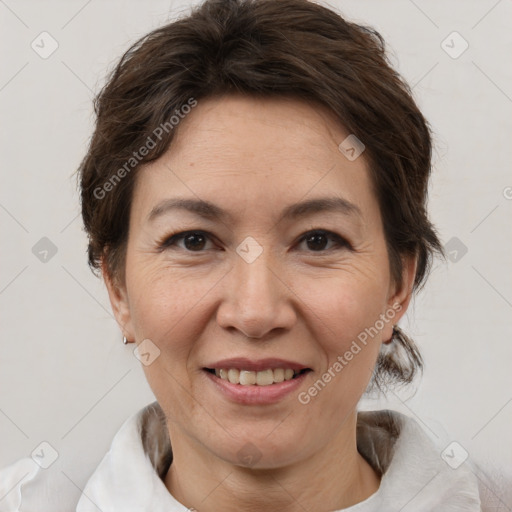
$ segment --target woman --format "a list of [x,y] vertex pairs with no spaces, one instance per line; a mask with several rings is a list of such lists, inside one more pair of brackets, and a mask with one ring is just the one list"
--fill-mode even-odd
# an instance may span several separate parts
[[[130,418],[115,437],[110,450],[90,478],[77,505],[76,511],[228,511],[232,510],[397,511],[478,511],[481,505],[475,477],[463,463],[454,471],[415,421],[394,411],[357,412],[357,405],[365,390],[411,382],[423,363],[416,346],[397,326],[414,294],[425,281],[433,255],[443,251],[425,210],[431,163],[431,132],[405,83],[387,63],[382,40],[375,31],[347,22],[329,9],[304,0],[206,1],[187,17],[149,33],[125,54],[96,101],[97,124],[89,149],[80,167],[82,214],[89,241],[89,264],[103,275],[124,342],[133,344],[157,401]],[[22,485],[14,477],[17,465],[3,472],[14,488],[0,507],[45,510],[44,498],[29,490],[45,473],[36,467]]]

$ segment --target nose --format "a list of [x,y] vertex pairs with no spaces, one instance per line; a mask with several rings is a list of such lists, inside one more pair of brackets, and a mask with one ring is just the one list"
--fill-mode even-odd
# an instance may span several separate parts
[[233,331],[238,331],[248,338],[266,338],[273,332],[290,330],[297,319],[294,307],[294,295],[282,274],[266,255],[266,250],[256,260],[249,263],[241,257],[236,256],[233,270],[224,278],[224,293],[222,302],[217,311],[217,323],[223,328]]

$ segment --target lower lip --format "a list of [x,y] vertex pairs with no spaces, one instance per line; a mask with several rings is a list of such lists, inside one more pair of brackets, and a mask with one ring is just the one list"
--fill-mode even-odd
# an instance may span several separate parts
[[221,393],[229,399],[235,402],[247,405],[263,405],[276,403],[295,391],[300,387],[309,372],[305,372],[290,380],[265,386],[252,385],[246,386],[247,385],[234,384],[207,371],[203,370],[206,375]]

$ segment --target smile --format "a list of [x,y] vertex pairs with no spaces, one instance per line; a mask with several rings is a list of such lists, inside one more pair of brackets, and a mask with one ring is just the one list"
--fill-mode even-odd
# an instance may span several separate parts
[[304,373],[310,370],[306,368],[301,370],[294,370],[290,368],[282,368],[268,369],[257,371],[233,368],[216,368],[214,369],[206,368],[207,371],[224,380],[228,381],[232,384],[237,384],[243,386],[269,386],[291,380]]

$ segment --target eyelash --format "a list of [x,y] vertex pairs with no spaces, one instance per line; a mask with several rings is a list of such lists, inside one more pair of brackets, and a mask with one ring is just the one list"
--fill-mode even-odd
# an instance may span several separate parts
[[[165,237],[165,238],[158,242],[158,247],[160,251],[170,249],[176,246],[176,242],[184,239],[188,235],[192,234],[201,235],[211,239],[210,234],[207,232],[199,230],[192,230],[190,231],[185,231],[176,233]],[[315,229],[307,232],[301,236],[297,243],[301,243],[311,236],[316,235],[324,235],[335,241],[339,249],[347,249],[352,251],[353,249],[350,243],[345,239],[339,235],[333,232],[321,229]],[[327,253],[334,249],[325,249],[327,250],[311,251],[307,251],[313,253]],[[192,251],[184,248],[184,250],[189,253],[200,253],[205,252],[204,250],[196,251]]]

